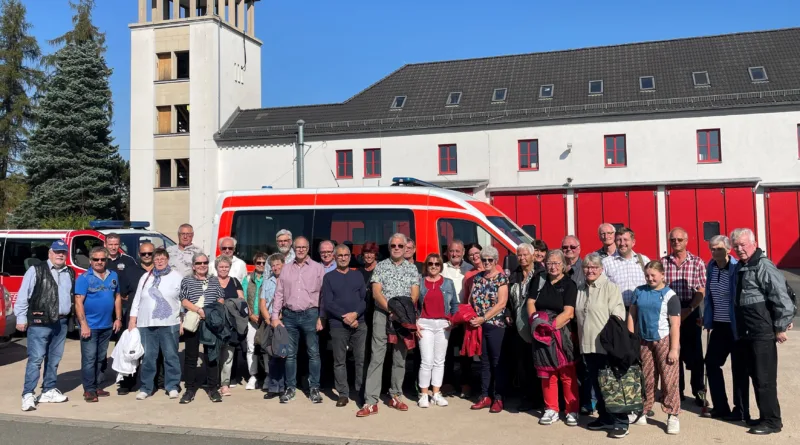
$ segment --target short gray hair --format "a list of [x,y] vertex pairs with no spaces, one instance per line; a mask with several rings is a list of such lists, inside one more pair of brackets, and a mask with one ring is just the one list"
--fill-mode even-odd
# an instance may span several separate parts
[[558,257],[559,259],[562,263],[563,267],[563,271],[566,272],[567,268],[567,263],[566,258],[563,251],[559,249],[553,249],[548,251],[545,257],[545,262],[551,257]]
[[196,252],[192,257],[192,263],[196,262],[200,257],[204,257],[208,258],[208,256],[204,253],[201,250],[200,252]]
[[591,265],[599,267],[601,270],[603,269],[602,258],[597,252],[593,252],[586,255],[583,261],[583,266]]
[[233,243],[233,247],[236,248],[237,242],[235,238],[228,236],[221,238],[218,243],[218,246],[221,247],[224,241],[232,241]]
[[286,262],[285,261],[285,256],[281,253],[272,253],[267,259],[267,264],[271,266],[274,262],[278,261],[282,263]]
[[608,223],[602,223],[598,228],[598,234],[599,236],[602,231],[603,227],[607,227],[605,226],[611,227],[616,233],[616,229],[612,224]]
[[534,248],[531,244],[527,243],[522,243],[517,246],[516,251],[519,255],[520,250],[524,249],[528,250],[531,255],[534,254]]
[[291,231],[290,231],[286,229],[280,229],[276,234],[276,242],[278,238],[282,236],[287,235],[288,235],[291,241],[293,238]]
[[325,244],[329,244],[335,249],[337,246],[330,240],[324,240],[320,242],[318,246],[318,250],[321,251],[323,245]]
[[718,244],[723,244],[724,247],[729,251],[732,247],[730,238],[724,235],[714,235],[709,241],[709,246],[712,246]]
[[463,241],[459,239],[454,239],[449,243],[448,247],[450,247],[453,245],[458,245],[463,249],[461,250],[465,249],[465,245]]
[[232,261],[230,257],[226,256],[220,256],[215,259],[215,270],[218,270],[220,264],[225,263],[229,265],[229,268],[232,264]]
[[754,243],[756,242],[755,234],[751,229],[747,228],[737,228],[731,232],[730,241],[735,242],[743,236],[748,236],[749,240]]
[[345,251],[346,253],[350,253],[350,249],[347,245],[343,244],[339,244],[335,246],[334,251],[334,252],[341,251]]
[[387,244],[391,244],[391,241],[395,239],[402,239],[403,244],[405,245],[408,241],[408,237],[402,233],[397,233],[393,234],[389,239]]
[[499,258],[499,254],[498,250],[494,247],[490,245],[483,248],[480,253],[481,254],[481,258],[487,257],[491,257],[495,259],[496,262]]
[[102,246],[96,246],[91,249],[89,253],[90,257],[96,253],[101,252],[103,252],[107,258],[109,257],[109,253],[108,249]]

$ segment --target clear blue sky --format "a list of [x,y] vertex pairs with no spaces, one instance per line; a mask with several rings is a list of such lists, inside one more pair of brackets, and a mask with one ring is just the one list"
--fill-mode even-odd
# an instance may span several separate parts
[[[800,2],[784,0],[758,1],[728,0],[674,0],[667,2],[617,0],[606,3],[582,0],[556,2],[496,0],[408,0],[395,2],[310,0],[263,0],[256,5],[257,37],[264,42],[262,57],[262,103],[264,107],[336,102],[343,101],[406,63],[512,54],[799,26]],[[137,0],[98,0],[94,18],[96,25],[107,33],[108,63],[113,70],[111,83],[115,104],[114,135],[124,157],[129,159],[130,95],[130,36],[127,24],[137,21]],[[45,42],[71,28],[71,11],[66,0],[24,0],[28,7],[28,18],[44,52],[53,51]]]

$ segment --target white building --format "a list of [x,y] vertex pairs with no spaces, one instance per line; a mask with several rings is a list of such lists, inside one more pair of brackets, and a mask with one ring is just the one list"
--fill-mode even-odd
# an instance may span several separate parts
[[[666,252],[668,229],[682,225],[690,235],[690,250],[709,258],[704,239],[745,225],[756,229],[760,245],[783,267],[800,267],[800,77],[800,56],[795,49],[800,28],[467,60],[414,64],[404,66],[341,104],[235,110],[213,137],[217,166],[216,182],[191,187],[191,223],[207,223],[214,193],[220,191],[295,186],[295,146],[300,118],[305,121],[305,187],[388,186],[396,176],[410,176],[485,198],[551,247],[557,247],[566,233],[580,236],[584,253],[599,247],[597,228],[602,221],[635,229],[638,250],[654,258]],[[209,201],[194,203],[203,192]]]

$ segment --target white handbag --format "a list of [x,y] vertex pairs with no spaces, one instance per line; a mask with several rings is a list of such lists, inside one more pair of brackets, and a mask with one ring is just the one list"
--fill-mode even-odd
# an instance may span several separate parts
[[[196,332],[199,326],[200,320],[200,315],[196,312],[190,311],[185,314],[183,322],[183,327],[184,331]],[[205,291],[208,285],[206,283],[203,287],[203,295],[197,300],[196,306],[202,308],[204,304],[205,296]]]

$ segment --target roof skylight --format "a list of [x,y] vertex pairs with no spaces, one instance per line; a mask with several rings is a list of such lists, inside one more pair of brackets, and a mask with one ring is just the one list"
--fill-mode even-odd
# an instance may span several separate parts
[[402,109],[406,102],[407,97],[405,96],[395,96],[390,108],[393,109],[398,109],[396,110]]
[[539,98],[542,99],[548,99],[553,97],[554,91],[554,85],[552,84],[549,84],[545,85],[541,85],[540,88]]
[[594,80],[589,82],[589,94],[592,95],[599,95],[603,94],[603,81],[601,80]]
[[448,96],[446,104],[446,106],[455,106],[460,104],[460,101],[462,93],[460,92],[450,92]]
[[504,102],[506,101],[507,93],[507,88],[496,88],[493,92],[492,98],[492,102]]
[[694,86],[701,87],[710,86],[710,80],[709,75],[707,71],[701,71],[699,72],[693,72],[692,75]]

